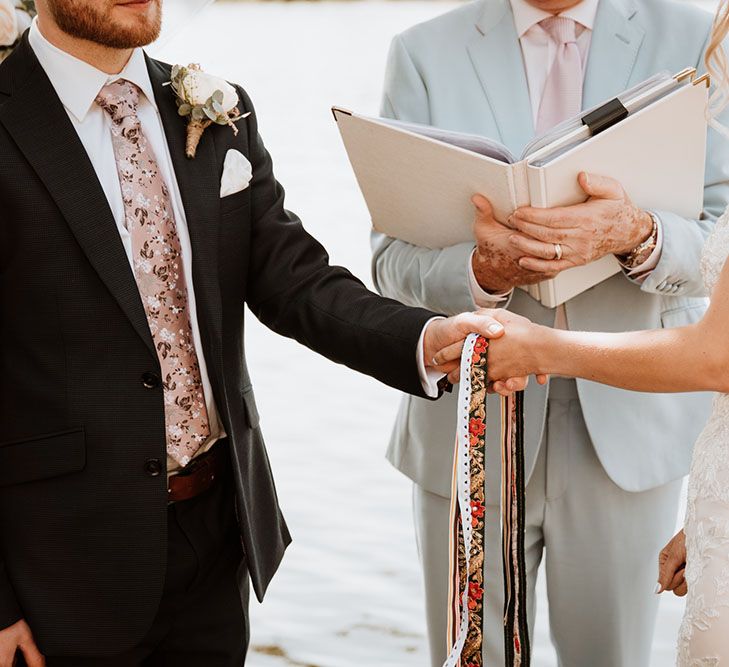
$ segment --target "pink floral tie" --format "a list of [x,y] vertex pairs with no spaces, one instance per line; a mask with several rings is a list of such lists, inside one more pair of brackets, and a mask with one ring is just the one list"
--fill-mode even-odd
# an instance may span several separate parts
[[579,114],[582,106],[583,78],[582,56],[577,43],[577,25],[573,19],[560,16],[552,16],[541,21],[540,25],[557,45],[557,54],[548,77],[539,110],[536,129],[537,135],[543,134],[558,124]]
[[181,248],[170,197],[149,143],[143,132],[138,116],[139,88],[129,81],[119,80],[104,87],[95,100],[112,118],[112,140],[125,210],[125,223],[132,239],[134,273],[162,370],[164,395],[167,453],[182,466],[186,465],[209,437],[210,430],[199,364],[192,336]]

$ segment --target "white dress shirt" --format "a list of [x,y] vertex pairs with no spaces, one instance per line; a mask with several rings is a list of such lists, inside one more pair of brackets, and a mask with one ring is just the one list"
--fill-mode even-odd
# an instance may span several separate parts
[[[143,131],[149,142],[169,191],[182,251],[183,268],[188,291],[189,310],[194,344],[198,358],[210,425],[210,436],[197,455],[207,450],[219,439],[226,436],[215,403],[208,373],[197,316],[195,291],[192,272],[193,260],[191,243],[183,203],[142,49],[135,49],[125,67],[119,74],[109,75],[57,48],[44,37],[35,18],[29,34],[30,45],[50,80],[70,119],[90,159],[109,204],[128,259],[133,270],[131,235],[128,230],[111,135],[111,118],[95,103],[95,98],[104,86],[119,79],[125,79],[135,84],[142,92],[139,98],[138,115]],[[416,355],[421,381],[428,397],[438,396],[437,384],[443,375],[426,368],[423,357],[423,340],[429,321],[422,331]],[[178,470],[180,466],[169,456],[167,462],[168,473]]]
[[[520,42],[535,126],[547,80],[557,54],[557,45],[539,23],[553,14],[533,6],[525,0],[510,0],[517,34]],[[583,0],[579,4],[559,14],[574,20],[577,24],[577,44],[581,54],[585,73],[599,0]],[[475,277],[470,260],[468,266],[469,281],[474,302],[479,307],[491,308],[497,307],[505,301],[511,293],[492,294],[482,289]],[[656,215],[659,229],[658,240],[655,250],[643,264],[628,271],[628,276],[642,281],[657,265],[661,255],[662,245],[662,227]],[[566,328],[566,318],[563,311],[560,318],[561,328]]]
[[[198,323],[192,269],[193,257],[186,217],[170,154],[142,50],[136,48],[123,70],[118,75],[109,75],[61,50],[49,42],[41,32],[36,18],[31,26],[29,37],[31,47],[50,80],[68,115],[90,159],[109,204],[128,259],[132,268],[132,239],[128,230],[111,135],[111,118],[94,100],[105,85],[119,79],[125,79],[135,84],[142,92],[139,98],[138,115],[145,135],[151,146],[162,176],[169,191],[182,251],[183,268],[186,282],[193,339],[198,358],[210,425],[210,437],[198,453],[206,451],[220,438],[225,436],[213,396]],[[179,469],[179,465],[168,456],[167,465],[168,473]]]

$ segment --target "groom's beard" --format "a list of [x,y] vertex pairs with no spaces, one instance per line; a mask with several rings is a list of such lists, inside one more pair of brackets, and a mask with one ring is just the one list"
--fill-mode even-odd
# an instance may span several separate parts
[[149,0],[146,6],[124,0],[46,0],[48,8],[60,29],[73,37],[90,41],[113,49],[128,49],[148,45],[159,36],[162,20],[162,0]]

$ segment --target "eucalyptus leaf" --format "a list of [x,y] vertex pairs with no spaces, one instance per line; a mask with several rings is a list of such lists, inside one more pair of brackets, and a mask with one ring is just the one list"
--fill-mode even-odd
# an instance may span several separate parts
[[203,110],[206,116],[212,121],[217,122],[218,116],[216,112],[212,110],[207,107],[203,107]]
[[171,77],[172,79],[176,78],[180,70],[180,68],[177,64],[172,67],[171,73]]
[[200,106],[196,106],[192,108],[192,118],[197,121],[203,120],[206,115],[202,107]]
[[192,112],[192,106],[186,103],[181,103],[178,109],[178,111],[179,115],[183,116],[187,116],[188,115]]
[[212,107],[217,113],[222,115],[225,114],[225,110],[221,103],[213,99],[212,103]]
[[224,92],[221,90],[217,90],[215,91],[214,91],[211,97],[212,100],[220,104],[222,104],[224,100]]

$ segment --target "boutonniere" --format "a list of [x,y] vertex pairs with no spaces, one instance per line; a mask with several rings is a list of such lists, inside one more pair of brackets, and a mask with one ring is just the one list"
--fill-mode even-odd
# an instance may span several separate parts
[[200,140],[205,129],[214,123],[220,125],[229,125],[236,136],[238,132],[235,122],[250,115],[250,113],[241,115],[237,107],[239,100],[235,88],[223,79],[207,74],[196,63],[185,66],[174,65],[171,72],[171,80],[164,85],[170,85],[175,92],[179,116],[188,117],[186,151],[187,158],[194,158]]
[[26,29],[30,27],[33,18],[36,14],[35,4],[34,0],[0,0],[0,63],[6,58],[18,44],[20,37]]

